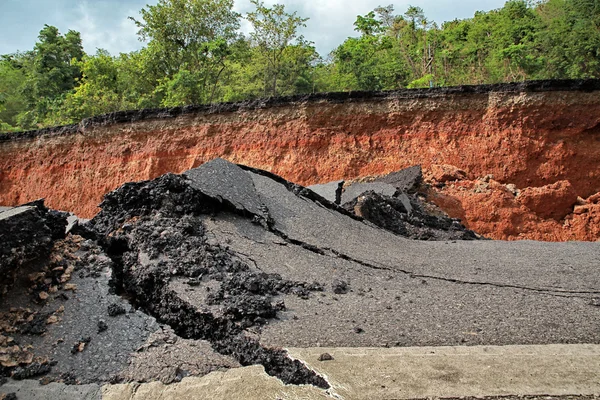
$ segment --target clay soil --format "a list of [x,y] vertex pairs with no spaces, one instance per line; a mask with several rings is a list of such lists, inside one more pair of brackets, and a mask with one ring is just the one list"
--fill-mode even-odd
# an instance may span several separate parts
[[[271,171],[291,181],[305,185],[384,174],[414,165],[421,165],[431,185],[430,198],[452,217],[461,218],[466,226],[489,238],[510,240],[529,239],[553,241],[579,240],[594,241],[600,239],[600,95],[600,81],[544,81],[514,84],[376,93],[328,94],[212,106],[123,112],[87,120],[78,125],[47,130],[7,135],[0,140],[0,205],[12,206],[44,197],[50,207],[73,212],[84,218],[94,217],[103,195],[127,182],[154,178],[168,172],[180,173],[217,157]],[[464,171],[457,176],[451,175],[454,170]]]

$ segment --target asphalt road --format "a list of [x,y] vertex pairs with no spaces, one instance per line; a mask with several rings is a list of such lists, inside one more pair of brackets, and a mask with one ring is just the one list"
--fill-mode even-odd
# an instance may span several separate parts
[[[456,346],[475,350],[479,346],[542,345],[569,344],[573,345],[600,344],[600,243],[562,243],[475,241],[422,242],[409,240],[343,213],[330,203],[317,201],[309,192],[267,175],[218,160],[188,174],[190,186],[226,205],[221,211],[201,216],[206,243],[223,248],[256,273],[278,274],[286,281],[317,283],[325,289],[301,296],[291,292],[278,294],[272,301],[284,301],[285,307],[276,317],[246,328],[243,333],[267,348],[293,348],[291,356],[303,359],[325,377],[342,371],[348,382],[371,379],[361,375],[348,378],[346,372],[368,364],[364,359],[335,371],[312,365],[321,348],[352,355],[364,348],[391,354],[406,348],[429,346]],[[143,303],[131,308],[127,294],[119,298],[109,288],[110,271],[105,267],[83,267],[73,280],[78,289],[65,300],[59,299],[37,309],[43,312],[56,310],[60,302],[66,308],[60,322],[48,326],[45,336],[16,337],[24,345],[31,344],[37,353],[58,361],[51,375],[58,378],[66,372],[82,383],[92,383],[86,395],[95,398],[106,392],[100,385],[114,380],[178,382],[187,376],[208,378],[176,390],[214,390],[223,380],[261,382],[277,391],[281,382],[265,375],[261,365],[254,365],[248,378],[234,354],[219,354],[208,340],[176,337],[177,327],[162,326],[143,312]],[[206,277],[192,285],[174,273],[166,288],[196,312],[211,313],[219,319],[223,311],[218,304],[207,304],[207,296],[220,288],[223,277]],[[126,399],[167,390],[156,384],[146,391],[132,386],[122,386],[107,399]],[[37,398],[38,389],[32,382],[0,386],[0,393],[14,387],[25,392],[18,398]],[[150,265],[148,255],[129,253],[128,260],[139,260],[136,269]],[[126,314],[109,317],[106,309],[115,302],[124,306]],[[181,240],[187,240],[179,233],[165,229],[150,235]],[[86,337],[92,338],[84,351],[72,353],[73,345]],[[596,346],[590,371],[599,370]],[[108,331],[99,332],[98,320],[108,321]],[[444,396],[470,396],[470,392],[447,392]],[[159,254],[155,259],[165,263],[174,255]],[[331,395],[313,388],[316,398],[327,398]],[[413,392],[392,398],[415,398],[419,392]],[[72,388],[60,386],[59,393],[75,393]],[[83,394],[65,394],[66,398],[86,398]],[[558,358],[576,354],[567,348]],[[482,396],[499,394],[493,391],[476,394]],[[89,260],[107,258],[95,253]],[[370,398],[350,395],[337,398]],[[582,383],[595,377],[583,375]],[[577,394],[552,391],[553,395]],[[522,395],[544,394],[524,391]],[[514,358],[513,367],[522,362]],[[15,295],[12,303],[21,301]]]
[[[600,297],[600,243],[556,243],[481,241],[447,242],[423,242],[407,240],[364,222],[355,220],[289,191],[284,185],[266,177],[250,173],[259,197],[273,220],[275,233],[236,215],[220,215],[205,221],[215,243],[225,243],[243,259],[265,272],[281,274],[285,279],[320,282],[327,289],[305,300],[294,296],[285,296],[287,311],[260,331],[261,341],[269,345],[286,346],[409,346],[497,344],[598,343],[600,339],[600,308],[596,299]],[[334,294],[331,286],[337,279],[347,282],[351,290],[345,294]]]

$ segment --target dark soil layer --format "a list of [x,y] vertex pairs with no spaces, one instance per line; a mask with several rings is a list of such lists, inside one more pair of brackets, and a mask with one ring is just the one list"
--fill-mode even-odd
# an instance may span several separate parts
[[198,113],[211,114],[233,112],[244,110],[255,110],[288,105],[300,102],[347,102],[368,100],[372,101],[392,99],[411,99],[488,93],[493,92],[537,92],[560,91],[580,91],[589,92],[600,89],[600,80],[594,79],[584,79],[582,80],[544,80],[484,85],[471,85],[425,89],[405,89],[393,91],[375,92],[360,91],[333,93],[320,93],[251,100],[233,103],[225,103],[206,105],[197,105],[169,108],[162,108],[127,111],[122,111],[84,119],[81,123],[37,130],[0,135],[0,142],[21,139],[29,139],[44,135],[68,135],[80,132],[85,128],[120,123],[128,123],[145,120],[174,118],[181,115]]
[[48,256],[53,246],[54,242],[65,237],[65,231],[67,224],[67,214],[47,209],[42,199],[5,212],[0,214],[0,296],[6,293],[7,287],[13,284],[18,275],[22,273],[36,262]]

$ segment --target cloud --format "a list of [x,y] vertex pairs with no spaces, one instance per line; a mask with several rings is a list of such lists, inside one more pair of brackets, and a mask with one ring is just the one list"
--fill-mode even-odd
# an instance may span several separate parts
[[82,1],[77,8],[77,17],[72,29],[80,32],[85,49],[88,54],[94,54],[98,48],[107,50],[112,54],[118,54],[121,52],[128,52],[139,49],[142,45],[138,40],[136,35],[137,29],[133,21],[129,20],[127,16],[137,16],[138,10],[131,9],[131,7],[121,6],[111,2],[94,2]]
[[[143,44],[137,40],[136,28],[133,22],[126,18],[130,16],[139,17],[139,11],[148,4],[156,4],[157,0],[0,0],[3,4],[0,14],[0,34],[4,38],[0,45],[0,55],[20,50],[29,50],[33,48],[39,31],[46,24],[57,26],[64,33],[73,28],[81,33],[85,51],[91,54],[95,53],[97,48],[104,48],[114,55],[139,49]],[[324,57],[348,37],[359,35],[354,30],[353,24],[357,15],[363,15],[380,5],[394,4],[396,12],[401,14],[412,4],[423,8],[427,17],[439,23],[447,20],[472,17],[475,11],[482,9],[487,10],[502,7],[505,0],[486,0],[485,5],[479,0],[464,0],[460,2],[453,0],[405,0],[399,1],[383,0],[264,0],[267,7],[277,3],[284,3],[288,12],[297,11],[300,16],[310,18],[306,27],[301,32],[307,40],[314,42],[320,54]],[[235,0],[235,10],[243,14],[253,9],[250,0]],[[242,21],[242,32],[247,33],[252,29],[247,21]]]
[[[264,0],[265,5],[270,6],[276,3],[283,3],[286,7],[286,11],[291,12],[296,11],[300,17],[308,17],[307,27],[301,30],[306,39],[313,42],[321,55],[325,56],[349,36],[353,35],[353,24],[357,15],[367,13],[379,4],[379,0],[354,1],[342,0],[322,0],[314,1],[282,0],[278,1],[272,0]],[[250,11],[253,7],[249,0],[237,0],[236,5],[236,10],[243,13]],[[243,24],[243,31],[250,31],[249,24]]]

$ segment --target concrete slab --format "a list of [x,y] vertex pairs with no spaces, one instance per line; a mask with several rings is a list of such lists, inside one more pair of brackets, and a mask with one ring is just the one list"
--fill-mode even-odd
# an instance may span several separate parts
[[[345,399],[401,399],[455,397],[478,397],[516,395],[592,395],[600,393],[600,345],[546,345],[542,346],[503,346],[393,348],[389,349],[373,348],[331,348],[289,349],[291,356],[300,359],[325,377],[339,395]],[[317,361],[322,353],[330,353],[335,359],[330,361]]]
[[151,399],[174,400],[192,399],[197,400],[227,400],[236,399],[253,400],[276,399],[301,399],[312,400],[332,398],[328,392],[312,386],[300,385],[284,385],[281,381],[266,374],[262,366],[253,366],[221,372],[215,372],[203,377],[184,378],[182,382],[166,386],[158,382],[143,384],[108,385],[102,388],[102,400],[142,400]]
[[[160,383],[112,385],[104,386],[102,392],[104,400],[131,400],[156,398],[173,400],[186,399],[258,399],[342,399],[346,400],[485,397],[498,396],[592,396],[600,393],[600,345],[548,345],[544,346],[503,346],[395,348],[298,348],[288,349],[291,356],[300,360],[324,376],[333,387],[327,391],[310,386],[283,385],[278,379],[268,376],[260,365],[221,372],[214,372],[204,377],[185,378],[179,383],[167,386]],[[323,352],[332,355],[334,359],[329,361],[317,361]]]

